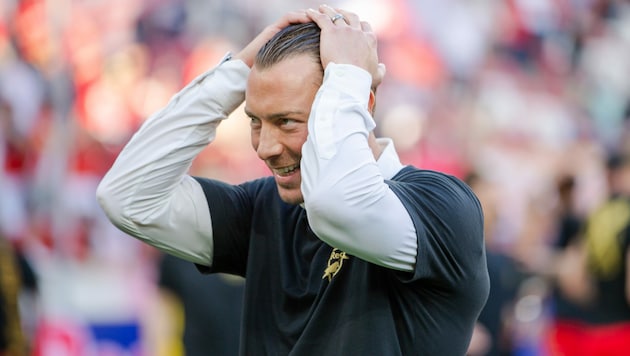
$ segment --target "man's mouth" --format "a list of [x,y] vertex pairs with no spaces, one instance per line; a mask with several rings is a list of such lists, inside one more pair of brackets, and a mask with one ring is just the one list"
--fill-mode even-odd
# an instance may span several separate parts
[[291,175],[294,171],[300,167],[300,165],[298,164],[293,164],[295,165],[288,166],[286,167],[273,169],[273,171],[276,175],[281,176],[287,176]]

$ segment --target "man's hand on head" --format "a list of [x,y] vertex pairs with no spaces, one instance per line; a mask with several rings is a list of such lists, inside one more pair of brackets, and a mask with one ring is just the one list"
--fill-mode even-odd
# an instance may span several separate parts
[[370,73],[373,79],[372,87],[376,88],[381,82],[385,74],[385,66],[378,61],[377,44],[377,38],[369,23],[363,21],[354,13],[340,9],[334,9],[326,5],[319,6],[319,11],[311,9],[307,10],[306,15],[321,28],[320,56],[322,64],[325,69],[329,63],[346,64],[354,65],[364,69]]
[[235,59],[239,59],[246,63],[250,68],[252,67],[256,56],[259,50],[278,32],[291,24],[312,22],[311,18],[307,14],[306,10],[299,10],[293,11],[287,13],[274,23],[268,26],[258,35],[242,50],[237,54],[232,57]]

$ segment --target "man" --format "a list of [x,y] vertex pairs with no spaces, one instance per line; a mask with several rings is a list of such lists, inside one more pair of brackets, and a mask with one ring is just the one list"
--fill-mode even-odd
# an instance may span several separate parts
[[181,355],[192,356],[205,356],[209,354],[230,356],[238,354],[240,322],[242,306],[240,302],[243,297],[243,278],[221,274],[207,275],[200,274],[191,263],[169,254],[162,254],[159,259],[158,270],[158,281],[165,303],[181,313],[172,318],[173,321],[183,321],[182,329],[174,328],[170,342],[171,350],[162,355],[173,355],[172,349],[183,348]]
[[[464,183],[448,175],[402,166],[390,140],[374,138],[372,116],[376,88],[384,76],[384,67],[378,63],[375,34],[353,13],[322,6],[318,10],[291,12],[265,30],[238,54],[193,81],[172,99],[168,106],[149,119],[125,147],[96,193],[109,218],[122,230],[165,251],[196,263],[202,271],[232,273],[246,277],[240,353],[246,355],[464,355],[477,317],[486,300],[489,287],[483,242],[483,216],[477,199]],[[213,139],[217,125],[246,98],[245,112],[251,117],[251,143],[259,156],[274,175],[237,185],[185,175],[192,159]]]
[[627,355],[630,351],[630,152],[612,152],[606,160],[606,171],[608,186],[608,198],[588,215],[579,237],[574,239],[557,257],[557,284],[559,293],[575,306],[573,314],[556,321],[552,327],[550,337],[554,354],[560,355],[569,354],[572,350],[587,355]]

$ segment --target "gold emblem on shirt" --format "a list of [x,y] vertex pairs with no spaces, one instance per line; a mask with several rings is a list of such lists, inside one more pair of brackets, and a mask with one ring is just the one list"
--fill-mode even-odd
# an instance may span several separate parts
[[349,259],[346,253],[336,248],[335,247],[332,251],[328,261],[327,267],[324,272],[322,279],[326,279],[330,282],[335,275],[341,270],[344,260]]

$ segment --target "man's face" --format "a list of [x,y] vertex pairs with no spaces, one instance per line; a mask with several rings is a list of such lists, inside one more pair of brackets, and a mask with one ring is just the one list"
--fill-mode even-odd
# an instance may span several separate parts
[[251,142],[258,155],[270,169],[275,179],[281,199],[290,204],[302,203],[300,162],[301,158],[301,149],[307,137],[307,122],[315,95],[321,85],[323,76],[321,66],[311,56],[303,54],[287,58],[269,68],[261,70],[254,66],[249,76],[246,91],[246,112],[251,119]]

